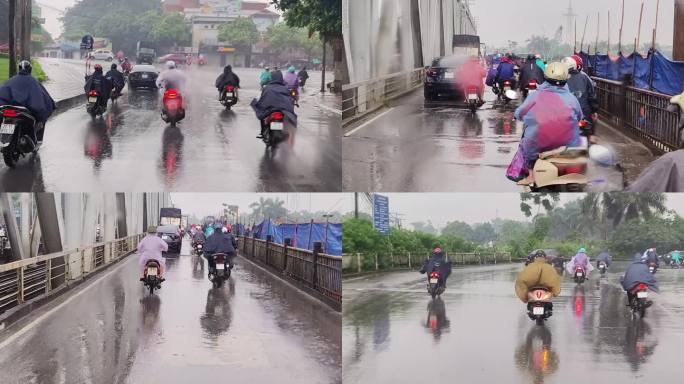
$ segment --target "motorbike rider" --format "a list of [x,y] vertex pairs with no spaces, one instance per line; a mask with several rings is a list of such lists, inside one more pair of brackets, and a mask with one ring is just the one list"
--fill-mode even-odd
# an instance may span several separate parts
[[112,83],[114,89],[116,89],[120,95],[125,83],[124,77],[121,72],[117,70],[117,64],[113,63],[110,70],[106,73],[105,77]]
[[525,130],[519,145],[525,159],[525,167],[532,170],[540,152],[552,150],[564,146],[577,146],[581,143],[579,135],[579,121],[583,115],[579,102],[569,91],[565,85],[568,78],[568,71],[567,66],[559,62],[555,62],[547,65],[544,75],[545,82],[539,86],[536,92],[528,96],[525,100],[516,110],[514,115],[516,119],[524,122]]
[[263,72],[260,74],[260,78],[259,82],[261,87],[263,88],[264,87],[272,80],[270,68],[269,67],[265,67]]
[[272,112],[279,111],[283,113],[295,126],[297,122],[297,118],[288,88],[285,86],[282,73],[278,70],[271,73],[271,80],[263,89],[259,100],[253,99],[251,105],[258,119],[262,122],[261,131],[257,138],[262,139],[265,132],[266,127],[263,123],[264,119],[269,116]]
[[672,265],[681,265],[682,261],[680,252],[678,250],[674,250],[671,254],[671,260]]
[[175,62],[170,60],[165,63],[167,69],[160,74],[157,79],[156,82],[157,87],[166,91],[173,89],[179,91],[183,95],[185,90],[186,78],[184,74],[179,70],[177,68]]
[[648,249],[643,253],[642,258],[645,258],[646,262],[647,265],[651,263],[655,263],[657,270],[659,267],[659,258],[655,247],[653,247]]
[[195,230],[193,234],[192,235],[192,239],[193,245],[206,242],[206,238],[204,234],[201,230]]
[[124,74],[128,74],[130,73],[132,69],[132,65],[129,61],[128,57],[125,57],[123,63],[121,63],[121,68]]
[[[627,294],[627,307],[633,298],[631,291],[637,284],[642,283],[648,286],[648,288],[655,292],[659,292],[659,287],[654,274],[650,273],[648,266],[648,259],[646,255],[641,255],[634,262],[627,267],[625,274],[621,277],[620,281],[623,288]],[[646,305],[648,307],[652,305],[652,301],[647,300]]]
[[157,235],[157,226],[148,226],[147,231],[147,235],[142,239],[138,245],[137,250],[139,254],[139,263],[141,270],[141,274],[140,281],[144,281],[144,274],[148,260],[156,260],[159,264],[159,276],[161,281],[165,280],[163,276],[165,269],[165,260],[162,253],[168,251],[168,244]]
[[527,59],[521,68],[520,81],[519,87],[520,91],[524,93],[526,90],[526,88],[531,81],[535,81],[538,85],[544,83],[544,73],[542,69],[536,63],[536,59],[534,55],[529,55]]
[[585,272],[585,277],[588,278],[590,270],[590,263],[589,258],[586,252],[586,249],[582,247],[578,251],[576,255],[572,257],[570,261],[566,266],[567,273],[574,274],[575,270],[578,266],[583,268]]
[[442,284],[445,289],[446,287],[446,282],[448,278],[451,273],[451,262],[447,262],[443,250],[438,244],[433,250],[431,255],[429,259],[425,260],[419,272],[422,274],[428,273],[433,271],[436,263],[439,263],[439,267],[440,279]]
[[511,81],[511,89],[514,89],[516,87],[515,76],[515,64],[507,54],[501,59],[501,63],[498,65],[495,80],[495,82],[500,90],[503,90],[503,85],[504,81]]
[[216,253],[222,253],[226,255],[230,268],[234,265],[233,260],[236,254],[237,242],[233,234],[228,232],[228,228],[223,226],[219,221],[215,225],[213,234],[207,237],[204,250],[205,250],[204,256],[207,260],[209,265],[209,275],[213,274],[215,270],[215,264],[213,255]]
[[[538,250],[535,255],[534,261],[525,267],[518,275],[516,279],[515,286],[516,295],[524,303],[528,303],[528,294],[529,290],[535,287],[546,287],[555,298],[561,293],[561,280],[560,276],[552,266],[547,263],[547,254],[542,250]],[[529,303],[528,308],[529,311]]]
[[218,76],[215,82],[215,86],[218,90],[219,94],[219,98],[222,99],[224,93],[225,87],[230,85],[234,87],[234,91],[237,98],[237,91],[240,87],[240,80],[238,76],[232,70],[232,66],[230,65],[225,66],[222,74]]
[[601,262],[605,263],[607,269],[608,267],[609,269],[611,262],[612,264],[612,257],[606,249],[605,249],[597,256],[597,259],[596,264],[598,269],[598,267],[600,262]]
[[481,102],[483,100],[484,92],[483,80],[487,75],[487,71],[481,66],[478,56],[470,56],[468,60],[459,68],[458,78],[464,90],[470,87],[476,87],[478,91],[478,97]]
[[309,77],[306,66],[305,66],[298,72],[297,76],[299,80],[301,88],[302,87],[304,87]]
[[94,72],[90,76],[86,76],[86,84],[84,88],[86,94],[93,90],[98,91],[98,105],[105,106],[106,108],[110,96],[113,85],[104,75],[102,66],[99,64],[95,64],[94,68]]
[[21,106],[28,109],[33,117],[37,120],[35,129],[38,145],[42,144],[44,133],[45,123],[54,111],[56,107],[55,102],[45,88],[35,79],[31,76],[32,68],[30,61],[26,60],[21,60],[18,66],[18,74],[6,81],[0,88],[0,105],[12,105]]
[[571,93],[578,99],[584,115],[584,119],[590,123],[587,128],[589,142],[593,144],[596,143],[595,134],[595,126],[598,116],[599,102],[594,83],[588,75],[582,71],[583,67],[583,61],[579,55],[572,55],[574,56],[564,58],[562,62],[568,66],[569,70],[569,78],[567,82],[568,87]]

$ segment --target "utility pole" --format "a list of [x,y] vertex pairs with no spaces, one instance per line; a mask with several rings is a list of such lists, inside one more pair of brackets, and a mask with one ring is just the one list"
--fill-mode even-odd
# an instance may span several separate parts
[[32,0],[21,0],[20,13],[20,56],[21,60],[30,60],[31,52],[31,47],[32,11]]
[[327,37],[323,35],[323,47],[322,68],[322,80],[320,93],[325,93],[326,90],[325,87],[326,63],[326,58],[327,48],[326,50],[327,44]]
[[354,218],[357,219],[359,218],[358,205],[358,192],[355,192],[354,195],[354,202],[355,206],[354,213]]
[[684,0],[675,0],[674,23],[673,57],[673,60],[678,61],[684,61]]
[[9,56],[9,76],[11,77],[15,75],[17,70],[16,53],[16,43],[15,26],[16,4],[16,0],[9,0],[8,19],[8,24]]

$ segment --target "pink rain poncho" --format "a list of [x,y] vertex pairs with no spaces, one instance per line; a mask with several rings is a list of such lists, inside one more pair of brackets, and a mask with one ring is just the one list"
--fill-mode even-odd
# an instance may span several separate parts
[[575,267],[579,265],[583,267],[586,272],[587,278],[592,270],[594,269],[589,260],[589,258],[586,253],[577,253],[566,265],[566,271],[570,274],[574,274],[575,270]]
[[139,264],[142,275],[144,272],[145,266],[148,260],[157,260],[160,264],[163,273],[165,269],[165,260],[163,257],[162,252],[168,251],[168,244],[155,234],[148,234],[139,244],[137,248],[139,255]]

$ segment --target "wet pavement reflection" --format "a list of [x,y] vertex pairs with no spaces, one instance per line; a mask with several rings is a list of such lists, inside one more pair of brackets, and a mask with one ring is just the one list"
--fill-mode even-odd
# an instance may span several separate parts
[[[341,383],[340,352],[340,315],[241,258],[236,259],[237,266],[230,280],[222,288],[213,288],[206,276],[206,260],[188,255],[189,245],[186,241],[181,257],[167,259],[166,281],[162,289],[149,296],[138,280],[137,254],[131,256],[115,269],[71,292],[18,324],[31,327],[0,350],[0,383],[162,383],[166,384],[195,382],[310,383]],[[1,344],[16,331],[15,327],[0,333]],[[33,328],[32,321],[43,313],[47,316]],[[60,302],[79,294],[60,308]]]
[[554,302],[554,313],[544,326],[537,326],[527,317],[525,307],[514,295],[514,280],[522,265],[485,266],[454,270],[442,298],[432,301],[426,291],[424,277],[416,272],[400,272],[349,279],[343,282],[343,370],[345,383],[388,383],[424,381],[427,376],[433,382],[454,382],[483,383],[506,382],[516,383],[635,382],[679,383],[679,369],[673,358],[678,355],[684,340],[684,325],[681,320],[684,309],[684,275],[680,270],[661,269],[657,276],[663,293],[653,295],[654,303],[644,320],[633,319],[626,306],[625,296],[618,283],[626,263],[615,263],[605,279],[595,275],[582,285],[577,285],[567,276],[563,277],[562,293]]

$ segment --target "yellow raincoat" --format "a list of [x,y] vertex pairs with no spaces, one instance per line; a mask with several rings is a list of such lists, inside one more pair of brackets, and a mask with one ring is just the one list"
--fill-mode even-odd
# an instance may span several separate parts
[[527,295],[530,288],[541,286],[548,288],[555,298],[561,291],[561,278],[553,267],[543,258],[538,257],[518,274],[515,285],[516,294],[523,302],[528,303]]

